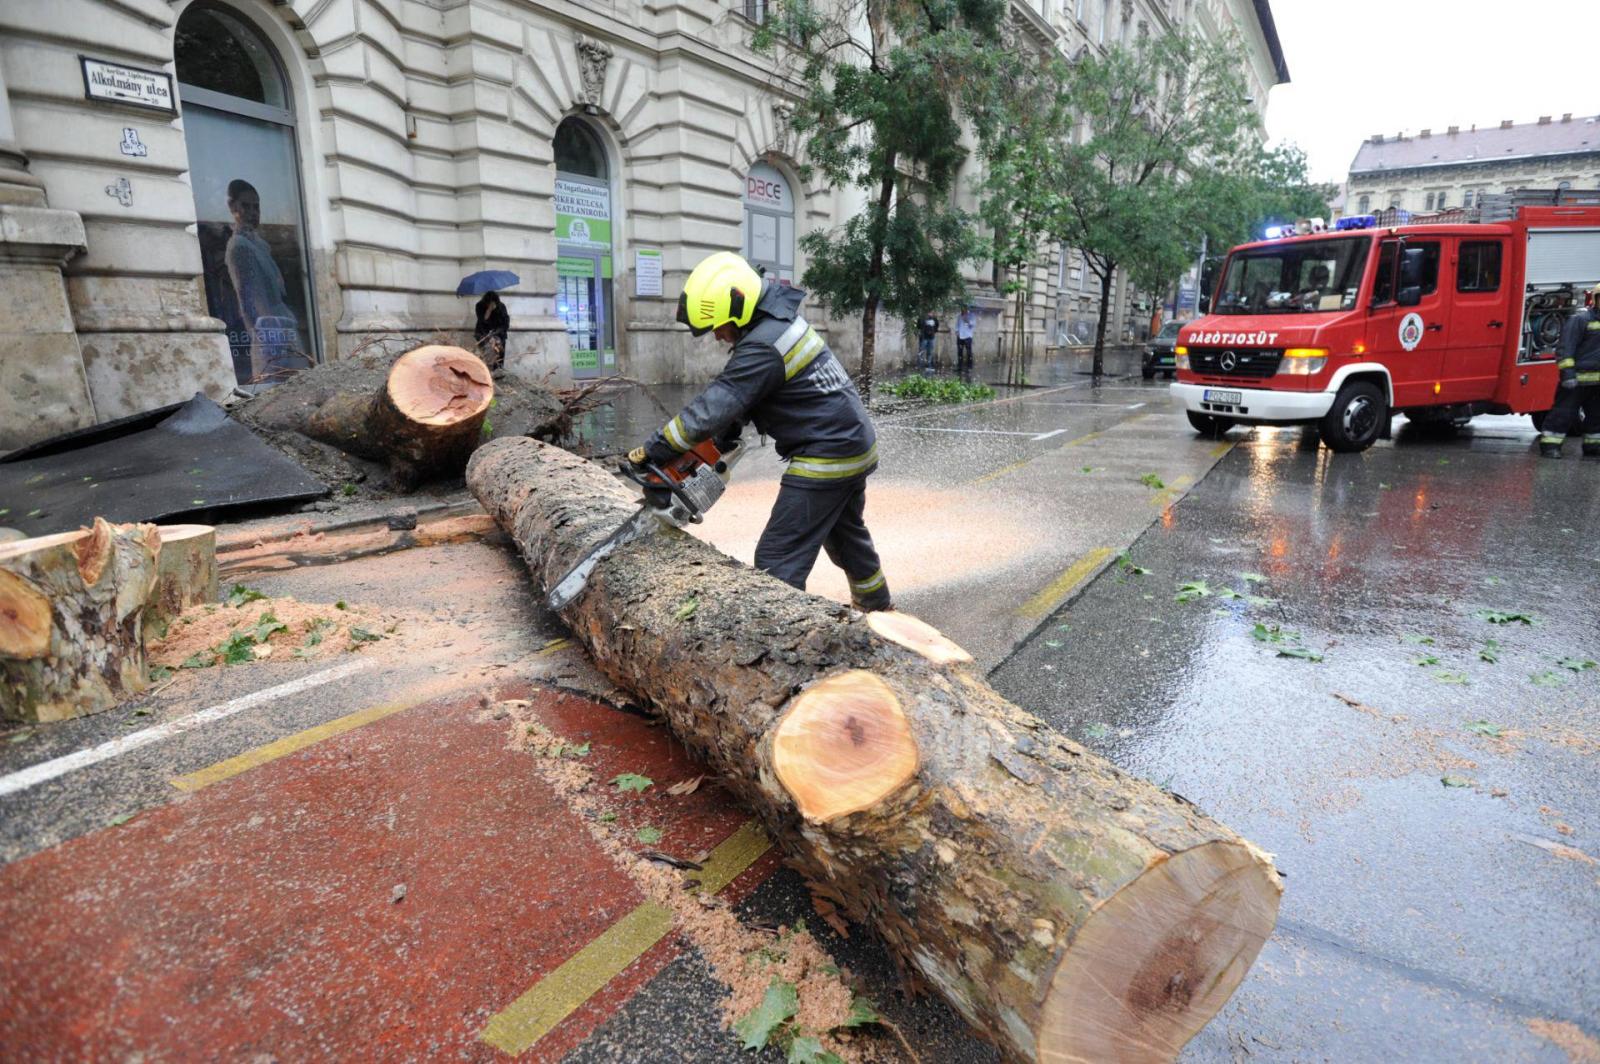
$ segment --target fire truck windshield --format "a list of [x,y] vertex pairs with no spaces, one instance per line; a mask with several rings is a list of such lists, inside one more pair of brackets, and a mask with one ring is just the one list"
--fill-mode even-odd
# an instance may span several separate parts
[[1352,309],[1357,303],[1370,237],[1365,234],[1318,241],[1296,241],[1238,251],[1230,257],[1212,312],[1223,315],[1316,313]]

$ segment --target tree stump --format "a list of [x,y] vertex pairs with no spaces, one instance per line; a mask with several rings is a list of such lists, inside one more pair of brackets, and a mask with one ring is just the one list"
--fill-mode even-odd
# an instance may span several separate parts
[[157,526],[162,546],[158,562],[157,582],[152,593],[143,625],[146,634],[152,638],[163,636],[172,620],[184,610],[194,605],[216,602],[219,596],[215,528],[206,525],[187,524]]
[[[1170,1061],[1233,993],[1274,926],[1282,886],[1266,855],[1180,798],[1118,770],[989,689],[961,649],[915,618],[875,618],[795,590],[682,533],[670,531],[627,544],[598,564],[585,591],[562,614],[604,673],[664,715],[676,735],[760,818],[814,891],[881,936],[911,973],[930,986],[1014,1060],[1060,1062]],[[600,467],[534,440],[510,439],[485,444],[468,463],[468,487],[515,539],[538,584],[548,588],[635,508],[636,498]]]
[[156,526],[147,524],[113,525],[97,518],[92,529],[27,539],[0,546],[0,716],[13,720],[50,721],[86,715],[106,709],[148,687],[142,636],[142,619],[157,580],[161,541]]

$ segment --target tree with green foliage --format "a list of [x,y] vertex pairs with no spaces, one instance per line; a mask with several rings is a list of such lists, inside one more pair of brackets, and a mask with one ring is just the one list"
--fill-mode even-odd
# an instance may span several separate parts
[[1232,169],[1217,168],[1196,174],[1194,192],[1206,206],[1200,221],[1212,254],[1220,257],[1235,245],[1259,238],[1262,225],[1272,222],[1291,223],[1303,218],[1325,216],[1335,187],[1309,181],[1305,153],[1292,143],[1272,148],[1255,146],[1234,159]]
[[870,399],[879,310],[910,320],[931,309],[950,307],[965,295],[962,265],[985,257],[973,217],[952,205],[951,192],[968,151],[962,144],[964,126],[984,139],[992,127],[993,88],[1003,60],[998,31],[1007,11],[1006,0],[843,0],[818,6],[799,1],[780,5],[754,36],[757,50],[777,57],[781,72],[802,88],[789,120],[803,144],[804,171],[819,171],[836,185],[853,185],[867,192],[868,206],[839,227],[807,233],[801,242],[809,260],[801,282],[836,314],[862,314],[861,391]]
[[1259,122],[1247,99],[1240,48],[1221,47],[1183,30],[1140,39],[1133,47],[1115,45],[1103,55],[1086,53],[1064,68],[1061,88],[1081,122],[1082,136],[1060,146],[1064,198],[1051,235],[1080,251],[1100,284],[1101,300],[1093,354],[1094,379],[1103,376],[1105,339],[1113,280],[1120,267],[1140,289],[1157,290],[1182,273],[1208,222],[1207,192],[1220,186],[1224,175],[1243,171],[1241,160],[1259,144]]

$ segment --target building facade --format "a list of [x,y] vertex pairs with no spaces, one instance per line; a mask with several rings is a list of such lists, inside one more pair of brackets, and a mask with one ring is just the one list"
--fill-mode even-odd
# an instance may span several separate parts
[[1600,116],[1576,116],[1569,113],[1556,118],[1548,115],[1532,123],[1501,122],[1497,127],[1448,127],[1443,133],[1425,129],[1414,135],[1375,135],[1364,141],[1351,165],[1341,212],[1355,216],[1397,207],[1414,213],[1473,207],[1481,195],[1525,188],[1600,189]]
[[[0,450],[206,393],[215,398],[386,338],[471,340],[474,300],[454,294],[462,276],[485,268],[515,271],[521,282],[501,293],[512,320],[506,363],[520,373],[563,380],[619,371],[644,382],[703,381],[720,367],[723,352],[672,323],[676,294],[693,263],[712,251],[736,247],[784,281],[804,273],[803,235],[841,223],[858,209],[860,192],[801,180],[803,159],[786,120],[792,90],[748,44],[764,0],[735,0],[729,5],[645,4],[630,0],[8,0],[0,18]],[[1044,46],[1096,47],[1184,20],[1238,32],[1252,49],[1250,80],[1260,102],[1283,70],[1264,0],[1016,0],[1013,28]],[[847,363],[860,348],[859,318],[822,323]],[[904,357],[903,324],[885,319],[877,343],[885,365]],[[1044,332],[1057,287],[1046,284],[1031,328]],[[1043,263],[1042,280],[1069,276]],[[980,293],[993,279],[975,272]]]

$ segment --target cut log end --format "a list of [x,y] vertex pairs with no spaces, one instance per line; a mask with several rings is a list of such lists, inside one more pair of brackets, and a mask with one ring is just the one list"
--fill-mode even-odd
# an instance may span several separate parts
[[403,416],[418,424],[437,426],[453,425],[480,415],[487,409],[494,396],[494,384],[487,366],[474,355],[461,348],[441,345],[427,345],[407,353],[396,361],[389,375],[387,386],[390,399]]
[[916,773],[919,761],[916,743],[898,698],[883,681],[869,672],[854,670],[819,681],[796,697],[773,733],[772,764],[777,776],[806,820],[819,823],[871,808],[902,786]]
[[1282,885],[1260,853],[1240,842],[1220,841],[1197,846],[1155,864],[1097,908],[1072,941],[1059,964],[1040,1013],[1037,1058],[1043,1064],[1078,1064],[1090,1061],[1145,1062],[1174,1060],[1183,1046],[1212,1018],[1239,985],[1274,926]]
[[96,517],[92,528],[80,531],[78,540],[73,545],[80,577],[86,587],[93,587],[99,580],[112,553],[112,528],[103,518]]
[[52,622],[50,605],[46,596],[21,577],[0,569],[0,656],[29,661],[45,656],[50,648]]
[[972,655],[931,625],[909,614],[897,611],[878,611],[867,614],[866,620],[869,627],[882,638],[913,651],[932,663],[937,665],[967,663],[973,660]]

